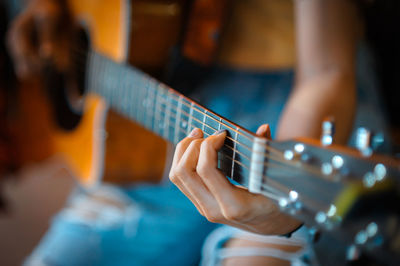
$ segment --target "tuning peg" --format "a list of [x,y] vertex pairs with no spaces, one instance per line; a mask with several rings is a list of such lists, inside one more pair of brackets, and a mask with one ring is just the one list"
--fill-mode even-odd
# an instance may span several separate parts
[[327,117],[329,118],[325,118],[322,123],[322,129],[321,142],[323,146],[327,146],[332,144],[333,143],[333,139],[335,132],[335,125],[333,117]]
[[371,148],[372,140],[372,134],[370,130],[366,128],[362,127],[361,127],[357,129],[356,134],[355,145],[358,150],[366,157],[371,155],[372,153],[372,146]]

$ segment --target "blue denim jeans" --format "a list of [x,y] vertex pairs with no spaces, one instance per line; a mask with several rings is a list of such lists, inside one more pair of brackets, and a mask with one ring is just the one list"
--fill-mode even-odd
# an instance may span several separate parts
[[87,192],[78,189],[71,196],[65,208],[53,219],[51,227],[35,250],[25,262],[25,265],[144,265],[196,265],[200,258],[200,250],[204,239],[215,226],[204,219],[181,192],[170,183],[165,181],[162,185],[150,185],[142,184],[125,190],[110,186],[101,186],[93,191]]

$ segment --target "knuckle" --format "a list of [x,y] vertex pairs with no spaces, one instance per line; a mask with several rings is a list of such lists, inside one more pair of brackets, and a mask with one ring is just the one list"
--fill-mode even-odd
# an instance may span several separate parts
[[175,179],[176,179],[181,176],[184,176],[186,171],[184,170],[182,166],[177,166],[175,170],[174,171],[174,175]]
[[169,176],[170,181],[175,184],[177,183],[177,177],[174,171],[170,171]]
[[211,148],[212,148],[212,140],[209,136],[208,138],[204,139],[203,143],[202,141],[201,149],[203,149],[207,150]]
[[177,151],[182,149],[184,145],[185,141],[186,140],[184,140],[180,141],[176,146],[176,149]]
[[225,208],[223,212],[223,214],[226,220],[233,221],[241,221],[247,216],[246,211],[246,209],[239,206],[230,206],[226,208]]
[[210,172],[210,168],[205,164],[201,162],[200,161],[196,167],[196,171],[199,175],[203,177],[207,177],[208,176]]
[[208,221],[212,222],[213,223],[222,223],[223,221],[223,215],[222,217],[221,213],[214,211],[205,211],[204,215]]
[[194,150],[198,150],[199,152],[201,145],[201,143],[204,141],[201,139],[196,139],[194,140],[190,143],[188,150],[189,149]]

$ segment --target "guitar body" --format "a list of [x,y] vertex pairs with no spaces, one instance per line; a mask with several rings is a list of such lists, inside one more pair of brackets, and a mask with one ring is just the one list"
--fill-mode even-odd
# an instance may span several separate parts
[[[84,102],[79,123],[71,130],[66,130],[59,127],[54,118],[53,109],[48,96],[41,80],[20,85],[18,96],[18,111],[13,120],[13,126],[18,145],[19,163],[22,165],[43,160],[51,156],[57,155],[65,160],[67,169],[84,185],[89,186],[96,184],[102,179],[107,182],[123,184],[135,182],[159,182],[164,172],[168,145],[166,141],[128,119],[109,109],[105,101],[99,95],[87,93],[83,96]],[[123,63],[135,61],[129,59],[135,56],[128,44],[136,42],[131,40],[132,34],[130,30],[130,2],[126,0],[70,0],[69,4],[75,17],[88,32],[92,49],[103,54],[117,62]],[[163,42],[163,47],[155,46],[158,58],[163,51],[169,51],[165,47],[173,42],[173,37],[168,43]],[[148,47],[146,52],[150,54],[152,47]]]

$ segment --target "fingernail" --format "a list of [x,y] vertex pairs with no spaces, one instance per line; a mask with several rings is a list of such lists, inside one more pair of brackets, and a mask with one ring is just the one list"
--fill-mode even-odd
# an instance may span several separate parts
[[213,135],[218,135],[224,132],[226,132],[226,130],[224,129],[220,129],[222,130],[219,130],[213,133]]
[[267,130],[268,125],[266,124],[265,124],[260,127],[258,129],[256,133],[257,134],[265,134]]
[[190,132],[189,137],[196,137],[200,135],[200,129],[199,128],[195,128]]

